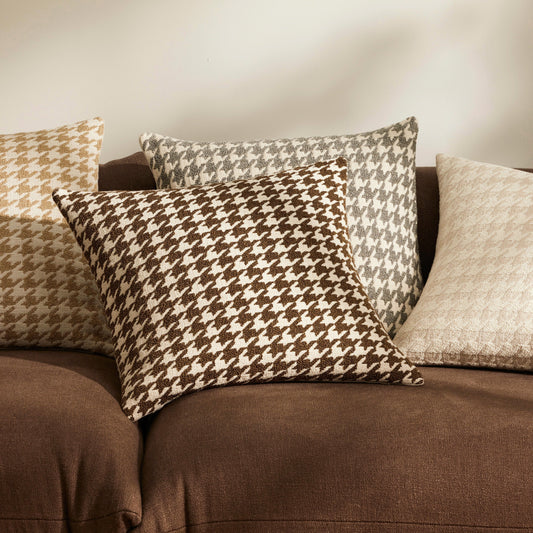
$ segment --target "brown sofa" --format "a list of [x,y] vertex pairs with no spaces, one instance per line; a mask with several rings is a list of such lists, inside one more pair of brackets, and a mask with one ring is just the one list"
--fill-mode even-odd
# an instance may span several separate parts
[[[518,532],[533,531],[533,374],[460,368],[423,367],[426,385],[419,388],[357,384],[298,383],[237,386],[208,390],[184,396],[137,425],[123,415],[118,404],[120,388],[113,360],[106,357],[67,351],[31,350],[3,350],[0,355],[0,532],[119,532],[135,530],[140,533],[291,532]],[[424,167],[417,170],[420,251],[424,278],[431,268],[438,226],[438,190],[434,167]],[[155,185],[141,152],[100,166],[100,189],[148,189]]]

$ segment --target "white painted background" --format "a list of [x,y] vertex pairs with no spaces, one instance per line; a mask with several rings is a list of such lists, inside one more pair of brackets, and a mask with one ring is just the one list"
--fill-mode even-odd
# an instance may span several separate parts
[[420,129],[417,164],[432,165],[437,151],[505,165],[533,167],[533,0],[193,0],[0,0],[0,132],[7,133],[51,127],[99,115],[106,120],[102,162],[137,151],[137,134],[147,130],[193,140],[233,140],[350,133],[378,128],[414,114],[419,119]]

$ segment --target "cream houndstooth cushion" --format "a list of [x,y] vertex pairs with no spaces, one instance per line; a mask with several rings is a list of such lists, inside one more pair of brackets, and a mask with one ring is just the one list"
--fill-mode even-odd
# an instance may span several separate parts
[[320,161],[343,157],[348,160],[347,212],[352,247],[358,271],[372,303],[390,335],[393,336],[415,305],[421,290],[416,221],[415,149],[418,130],[416,119],[412,117],[399,123],[374,131],[352,135],[225,143],[201,143],[184,141],[149,133],[142,134],[140,141],[159,188],[177,187],[271,174]]
[[54,198],[71,226],[93,270],[116,341],[116,357],[122,384],[122,404],[125,412],[133,421],[157,410],[176,397],[195,390],[229,384],[295,380],[339,380],[422,384],[422,377],[393,344],[371,306],[357,276],[348,235],[345,210],[346,162],[340,159],[266,177],[172,190],[100,193],[56,191]]
[[97,186],[99,153],[103,134],[103,121],[99,118],[49,130],[0,136],[0,308],[0,347],[14,346],[25,347],[58,347],[87,350],[111,354],[113,349],[110,331],[107,326],[97,289],[89,268],[69,228],[54,203],[51,194],[56,187],[96,190]]
[[436,159],[440,193],[440,223],[435,258],[428,280],[418,304],[394,340],[417,363],[495,367],[507,369],[533,370],[533,176],[528,173],[502,167],[439,154]]

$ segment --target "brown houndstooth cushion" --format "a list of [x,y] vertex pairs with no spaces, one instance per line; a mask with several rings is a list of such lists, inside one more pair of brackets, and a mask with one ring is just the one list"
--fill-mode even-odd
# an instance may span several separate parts
[[52,191],[58,187],[95,190],[97,186],[99,156],[103,133],[103,121],[97,118],[49,130],[0,136],[0,308],[0,347],[19,346],[57,347],[86,350],[112,354],[113,344],[96,285],[89,268],[67,225],[52,200]]
[[393,344],[364,293],[355,268],[347,228],[345,203],[346,163],[343,158],[265,177],[173,190],[100,193],[56,191],[54,198],[72,228],[92,267],[116,341],[116,355],[122,383],[122,404],[125,412],[133,421],[157,410],[183,393],[226,384],[297,380],[338,380],[422,384],[422,378],[413,366]]

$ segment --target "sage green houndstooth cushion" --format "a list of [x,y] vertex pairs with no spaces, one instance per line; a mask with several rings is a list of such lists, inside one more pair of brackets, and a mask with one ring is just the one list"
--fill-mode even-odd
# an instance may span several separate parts
[[375,131],[353,135],[226,143],[202,143],[185,141],[150,133],[142,134],[140,141],[159,188],[171,188],[266,175],[319,161],[342,157],[348,160],[347,208],[350,236],[356,264],[371,301],[389,333],[393,336],[412,310],[421,291],[417,237],[416,185],[415,180],[415,152],[418,127],[415,117]]

